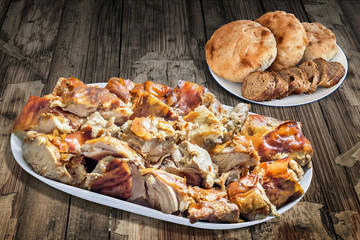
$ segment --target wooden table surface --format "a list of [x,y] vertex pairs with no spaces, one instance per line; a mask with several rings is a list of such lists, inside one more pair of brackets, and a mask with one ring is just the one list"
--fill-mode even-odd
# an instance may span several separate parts
[[[293,1],[259,1],[255,0],[233,1],[201,1],[197,0],[179,1],[90,1],[2,0],[0,4],[0,130],[0,239],[360,239],[360,58],[360,1],[313,0]],[[41,96],[50,92],[59,77],[76,77],[87,83],[104,82],[115,75],[141,82],[147,79],[174,86],[179,79],[196,82],[209,88],[222,103],[233,106],[242,100],[230,94],[213,80],[206,65],[204,48],[207,41],[216,29],[232,20],[247,19],[255,20],[266,11],[282,10],[295,14],[301,21],[320,22],[332,30],[336,35],[338,43],[348,57],[349,71],[345,81],[339,89],[324,99],[307,105],[283,108],[252,105],[253,112],[281,119],[290,119],[303,122],[305,135],[311,140],[315,153],[313,160],[314,174],[310,188],[303,199],[293,208],[284,214],[270,221],[251,227],[232,230],[206,230],[183,226],[134,214],[86,201],[51,188],[23,171],[13,158],[10,147],[11,128],[17,115],[31,95]]]

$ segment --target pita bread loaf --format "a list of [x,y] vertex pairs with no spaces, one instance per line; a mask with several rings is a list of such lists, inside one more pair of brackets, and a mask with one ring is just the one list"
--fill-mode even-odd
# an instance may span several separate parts
[[309,42],[305,50],[304,55],[302,61],[312,60],[318,58],[322,58],[328,61],[334,57],[337,54],[338,50],[336,43],[336,38],[333,32],[320,23],[314,22],[313,23],[303,22],[302,24],[306,31]]
[[276,58],[270,67],[270,69],[274,71],[278,71],[290,68],[298,64],[302,58],[308,41],[307,36],[305,30],[303,26],[300,22],[293,14],[287,13],[283,11],[267,12],[255,21],[259,23],[263,26],[269,28],[275,36],[277,44],[277,56]]
[[276,42],[274,37],[270,30],[251,20],[238,20],[225,25],[216,30],[206,45],[205,49],[206,53],[206,60],[212,71],[222,78],[234,82],[242,82],[244,78],[252,72],[259,70],[265,70],[272,63],[276,56]]

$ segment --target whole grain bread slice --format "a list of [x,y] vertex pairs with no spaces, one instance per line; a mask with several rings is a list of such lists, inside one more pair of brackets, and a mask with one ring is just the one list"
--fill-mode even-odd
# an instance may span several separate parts
[[327,83],[330,79],[330,77],[328,73],[328,65],[326,60],[322,58],[316,58],[318,59],[314,59],[313,62],[316,63],[318,71],[320,72],[320,78],[318,84],[318,86],[321,86],[326,87],[327,85]]
[[317,88],[320,78],[320,73],[318,69],[317,68],[317,64],[314,62],[310,60],[308,60],[299,65],[298,68],[305,72],[307,76],[307,80],[311,83],[310,85],[307,93],[310,94],[315,92]]
[[325,87],[331,87],[338,83],[344,75],[345,73],[345,69],[341,63],[337,62],[328,62],[328,66],[327,67],[329,78],[330,78]]
[[255,101],[265,101],[271,97],[274,93],[275,87],[275,79],[273,75],[269,72],[259,71],[250,74],[246,77],[245,77],[243,82],[241,91],[243,96],[247,99]]
[[267,101],[271,101],[271,100],[279,98],[281,96],[289,90],[289,85],[279,74],[275,72],[271,72],[271,73],[274,77],[275,81],[275,89],[273,94],[269,99],[268,97]]
[[279,97],[280,99],[285,97],[291,94],[298,94],[306,92],[308,88],[309,87],[305,84],[303,79],[292,71],[291,72],[288,68],[287,70],[283,70],[278,72],[281,77],[289,84],[289,90]]
[[293,93],[296,94],[307,93],[309,88],[311,84],[309,80],[308,82],[308,78],[306,73],[300,69],[296,67],[293,67],[288,70],[294,73],[302,79],[302,84],[301,82],[302,87],[300,88],[295,89]]

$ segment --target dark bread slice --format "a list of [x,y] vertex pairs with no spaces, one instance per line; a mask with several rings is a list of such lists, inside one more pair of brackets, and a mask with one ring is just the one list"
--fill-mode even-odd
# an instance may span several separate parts
[[311,83],[308,80],[307,74],[303,71],[300,69],[296,67],[293,67],[288,70],[294,73],[299,76],[302,80],[302,87],[300,88],[296,88],[293,93],[296,94],[307,93]]
[[245,77],[243,82],[242,85],[242,89],[241,89],[243,97],[244,97],[250,100],[257,101],[264,101],[268,99],[273,95],[275,88],[275,81],[274,77],[270,72],[258,71],[250,74],[246,77]]
[[302,70],[302,71],[306,73],[308,81],[311,83],[310,85],[307,93],[310,94],[315,92],[317,88],[320,78],[320,73],[318,69],[317,68],[317,64],[314,62],[310,60],[308,60],[299,65],[298,68]]
[[271,72],[271,73],[274,77],[275,81],[275,89],[273,95],[266,101],[270,101],[274,99],[278,98],[288,91],[289,87],[289,85],[279,74],[275,72]]
[[328,72],[329,78],[330,78],[325,87],[331,87],[338,83],[345,73],[345,70],[342,64],[338,62],[328,62],[327,70]]
[[288,70],[283,70],[278,72],[281,77],[289,84],[289,88],[287,92],[280,96],[279,99],[283,98],[291,94],[298,94],[306,92],[308,88],[304,82],[304,80],[292,71]]
[[313,60],[312,61],[317,64],[317,69],[318,69],[320,73],[320,77],[319,81],[318,86],[322,86],[325,87],[330,79],[330,77],[327,70],[328,66],[327,61],[322,58],[318,58]]

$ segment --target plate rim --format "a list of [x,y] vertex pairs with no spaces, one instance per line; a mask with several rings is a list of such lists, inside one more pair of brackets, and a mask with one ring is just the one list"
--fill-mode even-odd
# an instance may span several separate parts
[[[346,55],[342,48],[337,44],[336,44],[338,48],[338,52],[336,56],[332,59],[331,58],[330,62],[339,54],[343,57],[344,57],[345,61],[344,63],[345,73],[341,80],[335,85],[330,88],[333,88],[330,92],[323,95],[315,99],[314,99],[293,104],[282,104],[282,102],[281,102],[277,104],[275,103],[271,104],[272,101],[267,101],[259,102],[247,99],[241,95],[237,94],[229,89],[228,87],[225,87],[223,83],[218,80],[220,79],[224,81],[229,81],[220,77],[212,71],[209,65],[208,66],[209,71],[213,79],[224,89],[228,92],[235,96],[248,102],[265,106],[274,107],[291,107],[304,105],[319,101],[335,92],[344,82],[347,76],[348,72],[348,60]],[[284,98],[279,101],[284,101],[287,99],[285,98]],[[300,95],[296,95],[300,97],[302,96]],[[240,84],[242,83],[237,83]]]

